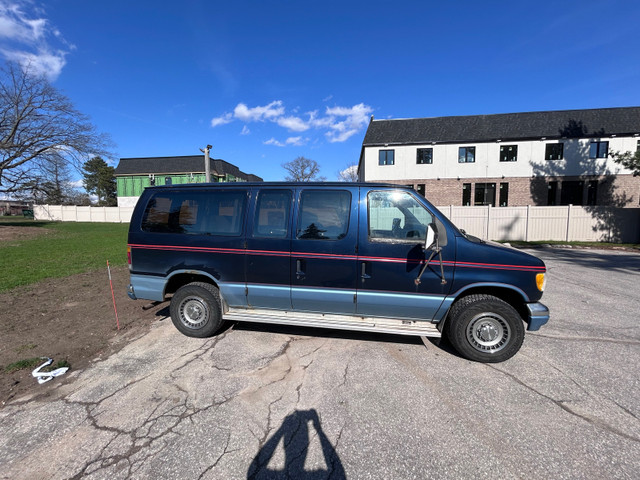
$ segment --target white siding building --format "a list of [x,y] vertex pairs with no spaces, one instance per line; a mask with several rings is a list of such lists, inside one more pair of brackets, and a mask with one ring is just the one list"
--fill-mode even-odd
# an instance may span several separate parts
[[392,120],[371,120],[365,136],[358,168],[359,178],[364,181],[382,181],[413,186],[437,205],[482,205],[505,206],[532,205],[609,205],[637,207],[640,199],[640,177],[633,177],[631,172],[611,160],[611,152],[636,151],[640,146],[640,107],[602,109]]

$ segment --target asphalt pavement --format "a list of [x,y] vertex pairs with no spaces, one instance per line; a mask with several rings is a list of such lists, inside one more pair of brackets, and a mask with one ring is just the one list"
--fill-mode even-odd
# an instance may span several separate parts
[[542,301],[551,308],[551,321],[538,332],[527,332],[523,348],[512,360],[499,364],[479,364],[462,359],[445,344],[437,346],[416,338],[246,324],[232,325],[210,340],[191,339],[179,334],[168,319],[156,321],[149,333],[113,356],[93,363],[88,369],[52,380],[58,384],[47,399],[21,398],[0,409],[0,479],[117,478],[303,479],[548,478],[640,478],[640,255],[628,252],[555,249],[534,250],[547,264],[550,278]]

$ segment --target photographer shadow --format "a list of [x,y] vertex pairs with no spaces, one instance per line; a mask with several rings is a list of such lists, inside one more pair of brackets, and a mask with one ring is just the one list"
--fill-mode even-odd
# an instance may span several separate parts
[[[247,475],[248,480],[269,479],[290,479],[311,480],[330,479],[342,480],[346,479],[344,468],[334,448],[322,429],[317,411],[313,409],[302,411],[296,411],[286,417],[280,427],[260,450],[250,465]],[[305,462],[309,453],[310,438],[310,425],[315,431],[320,444],[327,469],[304,471]],[[269,463],[273,458],[277,448],[281,441],[283,441],[285,461],[283,470],[275,470],[269,467]]]

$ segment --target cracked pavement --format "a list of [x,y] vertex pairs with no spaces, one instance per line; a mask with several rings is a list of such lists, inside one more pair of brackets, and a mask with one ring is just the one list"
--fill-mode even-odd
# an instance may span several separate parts
[[621,252],[546,249],[533,252],[547,262],[550,280],[543,301],[551,308],[551,322],[538,332],[527,333],[524,346],[514,358],[501,364],[483,365],[461,359],[445,344],[439,347],[415,338],[247,324],[234,324],[214,338],[204,340],[182,337],[168,319],[156,322],[150,332],[115,355],[57,379],[47,398],[20,398],[0,409],[0,479],[124,478],[302,478],[376,478],[640,478],[640,332],[638,308],[640,273],[640,255]]

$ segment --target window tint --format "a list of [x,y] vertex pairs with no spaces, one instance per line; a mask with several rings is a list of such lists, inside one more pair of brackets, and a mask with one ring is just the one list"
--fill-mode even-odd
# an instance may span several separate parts
[[351,200],[351,194],[347,191],[308,190],[301,192],[297,232],[297,238],[304,239],[338,240],[346,236],[348,229]]
[[176,233],[200,235],[213,235],[236,236],[241,235],[244,217],[246,198],[246,193],[242,191],[223,191],[219,192],[179,192],[175,193],[159,192],[150,199],[143,216],[142,229],[147,232],[166,233]]
[[369,240],[402,240],[419,241],[425,239],[427,225],[433,221],[432,215],[411,195],[407,192],[397,191],[372,191],[368,195]]
[[283,238],[287,236],[287,228],[291,203],[292,194],[290,190],[267,190],[260,192],[258,197],[254,224],[253,237]]

